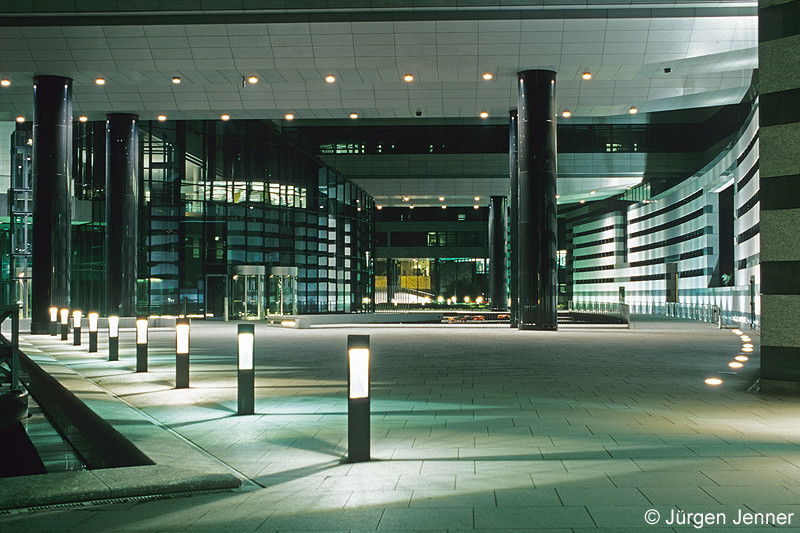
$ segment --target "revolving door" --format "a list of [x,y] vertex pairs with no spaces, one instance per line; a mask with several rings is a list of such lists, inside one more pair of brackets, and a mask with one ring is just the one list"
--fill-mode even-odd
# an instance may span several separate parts
[[234,272],[231,278],[230,316],[234,319],[263,319],[266,311],[266,287],[265,283],[266,269],[263,265],[239,265],[234,267]]
[[273,315],[297,315],[297,277],[298,271],[297,267],[273,267],[270,269],[269,284],[268,309],[268,314]]

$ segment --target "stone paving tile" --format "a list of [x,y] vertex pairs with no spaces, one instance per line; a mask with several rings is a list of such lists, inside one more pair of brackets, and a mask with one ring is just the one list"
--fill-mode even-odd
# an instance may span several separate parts
[[432,529],[469,528],[473,526],[473,510],[469,508],[446,507],[442,508],[418,508],[409,509],[391,508],[385,510],[378,526],[379,531],[393,531],[413,529],[421,530]]
[[594,526],[594,522],[585,507],[552,507],[514,507],[492,508],[474,508],[475,529],[481,529],[525,527],[548,528],[589,527]]

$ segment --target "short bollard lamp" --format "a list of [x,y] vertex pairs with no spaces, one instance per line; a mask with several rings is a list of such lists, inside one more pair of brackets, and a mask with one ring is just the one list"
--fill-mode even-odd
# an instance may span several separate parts
[[59,310],[60,316],[61,338],[62,342],[68,339],[69,325],[69,311],[66,307]]
[[58,309],[55,305],[49,308],[50,318],[50,332],[51,336],[56,336],[58,333]]
[[238,354],[238,414],[243,415],[254,414],[254,324],[239,324],[237,332]]
[[98,352],[98,332],[99,314],[96,312],[91,312],[87,315],[88,317],[89,325],[89,347],[88,351],[91,353]]
[[81,329],[82,312],[79,310],[73,310],[73,346],[81,346]]
[[119,317],[115,315],[108,316],[108,361],[119,361]]
[[189,356],[190,326],[190,322],[188,318],[179,318],[176,322],[176,388],[189,388]]
[[348,461],[353,462],[370,461],[370,405],[369,362],[370,355],[369,342],[369,335],[348,335],[347,339],[348,361]]
[[145,316],[139,316],[136,321],[136,372],[148,372],[148,318]]

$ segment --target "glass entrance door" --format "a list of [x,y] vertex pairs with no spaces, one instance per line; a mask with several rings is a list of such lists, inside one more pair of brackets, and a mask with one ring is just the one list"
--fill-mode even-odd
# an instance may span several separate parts
[[268,313],[272,315],[297,315],[297,267],[272,267],[269,279]]
[[252,318],[259,319],[264,318],[264,275],[256,274],[234,274],[231,280],[231,316],[236,319],[243,319]]

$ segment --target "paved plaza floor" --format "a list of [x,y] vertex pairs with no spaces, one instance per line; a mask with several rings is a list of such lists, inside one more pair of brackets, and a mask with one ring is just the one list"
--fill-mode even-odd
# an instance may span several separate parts
[[[136,500],[0,514],[0,532],[37,531],[299,531],[689,531],[702,524],[704,530],[776,531],[773,527],[800,528],[800,399],[758,394],[758,334],[745,329],[756,347],[740,370],[727,366],[743,351],[740,335],[707,324],[674,319],[635,317],[632,329],[566,329],[556,332],[516,331],[503,326],[417,326],[331,327],[302,330],[256,325],[256,415],[236,415],[236,323],[193,322],[190,389],[174,389],[174,330],[150,331],[149,373],[135,373],[133,331],[123,331],[120,362],[107,362],[104,339],[97,355],[50,336],[24,336],[26,341],[101,386],[108,394],[144,412],[152,422],[190,442],[244,479],[241,489],[179,497]],[[346,335],[369,334],[372,354],[372,462],[347,464]],[[723,384],[710,387],[704,379],[721,377]],[[772,524],[736,523],[751,518]]]

